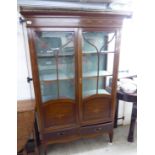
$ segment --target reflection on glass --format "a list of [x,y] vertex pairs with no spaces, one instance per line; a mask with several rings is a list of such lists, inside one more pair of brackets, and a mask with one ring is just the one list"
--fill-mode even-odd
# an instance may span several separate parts
[[66,98],[75,99],[75,72],[74,43],[74,33],[72,32],[62,32],[40,31],[36,31],[35,34],[35,42],[36,52],[38,65],[40,84],[41,82],[41,87],[42,101],[45,102],[49,100],[54,99]]
[[108,77],[112,76],[113,72],[113,65],[115,46],[115,33],[103,32],[83,32],[82,47],[82,54],[83,52],[82,61],[82,67],[83,87],[83,97],[89,96],[95,94],[107,94],[111,93],[106,90],[107,85]]

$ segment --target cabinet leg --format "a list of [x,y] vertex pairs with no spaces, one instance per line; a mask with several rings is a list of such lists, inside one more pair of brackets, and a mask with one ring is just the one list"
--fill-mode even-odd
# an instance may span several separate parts
[[38,147],[41,143],[40,144],[40,139],[38,127],[36,117],[35,119],[34,126],[35,136],[37,144]]
[[47,145],[45,144],[43,144],[43,149],[44,155],[47,155]]
[[27,155],[27,153],[25,149],[24,148],[23,155]]
[[112,143],[113,139],[113,132],[110,132],[109,135],[110,143]]
[[137,117],[137,103],[133,103],[133,105],[131,119],[130,127],[128,137],[128,142],[133,142],[134,140],[134,130]]
[[118,98],[116,102],[115,113],[114,124],[114,128],[117,128],[117,124],[118,114],[119,105],[119,101]]
[[39,148],[35,148],[35,155],[40,155],[40,153],[38,149]]
[[35,146],[34,147],[35,155],[40,155],[39,151],[39,147],[37,141],[36,132],[34,127],[33,133],[34,141]]

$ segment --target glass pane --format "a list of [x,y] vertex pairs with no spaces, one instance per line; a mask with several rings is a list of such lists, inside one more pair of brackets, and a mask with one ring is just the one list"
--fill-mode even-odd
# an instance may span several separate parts
[[98,81],[99,80],[98,88],[98,92],[96,93],[101,94],[111,94],[112,86],[112,76],[105,76],[103,77],[99,77]]
[[42,98],[43,102],[46,101],[57,98],[58,94],[57,91],[54,91],[58,89],[57,86],[57,85],[56,81],[51,82],[47,83],[49,82],[41,82],[41,90]]
[[[100,76],[108,75],[111,75],[113,71],[113,62],[114,54],[102,55],[100,55],[99,58],[97,54],[96,54],[86,54],[88,55],[83,55],[82,61],[83,65],[82,68],[83,72],[83,76],[85,77],[90,76],[95,76],[99,75],[97,73],[98,71]],[[99,64],[99,69],[98,67]],[[107,61],[108,60],[110,61]]]
[[66,98],[75,99],[75,60],[74,55],[75,57],[74,40],[74,32],[59,32],[45,31],[39,32],[41,31],[36,31],[35,34],[35,42],[38,66],[39,73],[39,77],[41,86],[42,101],[45,102],[49,100],[54,99]]
[[83,81],[83,97],[92,96],[90,95],[99,94],[106,94],[110,95],[111,93],[111,81],[112,77],[110,76],[107,76],[103,77],[99,77],[98,86],[97,88],[97,77],[91,78],[84,78]]
[[95,94],[110,94],[106,90],[108,78],[112,76],[113,72],[114,50],[115,52],[115,33],[103,32],[83,32],[82,47],[82,67],[83,87],[83,97],[89,96]]
[[[60,98],[69,98],[74,99],[75,90],[74,83],[75,83],[74,78],[75,66],[74,62],[74,57],[72,56],[64,56],[66,57],[62,57],[58,60],[60,60],[58,66],[59,64],[59,69],[58,71],[59,75],[59,79],[63,78],[67,80],[60,80],[59,84],[60,94]],[[68,51],[71,53],[74,51]]]
[[97,53],[97,51],[101,53],[110,52],[114,52],[115,50],[115,33],[113,32],[83,32],[83,41],[82,39],[83,45],[83,53]]
[[84,78],[82,82],[83,82],[82,89],[83,87],[83,96],[86,97],[91,95],[96,94],[97,81],[96,78]]
[[65,81],[60,81],[60,88],[59,86],[60,90],[60,98],[67,98],[74,99],[75,97],[74,98],[75,94],[74,82],[76,81],[71,80],[67,80]]

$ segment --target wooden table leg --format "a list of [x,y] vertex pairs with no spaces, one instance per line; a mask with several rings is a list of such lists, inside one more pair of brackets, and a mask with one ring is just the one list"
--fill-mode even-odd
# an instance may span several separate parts
[[133,103],[132,111],[131,120],[129,132],[128,137],[128,142],[133,142],[134,140],[134,130],[137,117],[137,103],[135,103],[137,102]]
[[116,104],[115,114],[114,123],[114,128],[117,128],[117,123],[118,115],[119,103],[119,99],[117,99]]

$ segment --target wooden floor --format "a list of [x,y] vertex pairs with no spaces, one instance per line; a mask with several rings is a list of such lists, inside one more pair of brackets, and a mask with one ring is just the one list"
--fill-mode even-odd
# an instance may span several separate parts
[[[135,141],[132,143],[128,142],[127,139],[128,134],[129,126],[122,126],[115,129],[114,130],[114,138],[113,143],[109,143],[109,139],[106,135],[91,139],[84,139],[68,143],[62,144],[58,144],[50,145],[48,148],[48,155],[103,155],[101,154],[110,155],[137,155],[137,143],[136,132],[135,135]],[[43,155],[43,153],[40,154]]]

